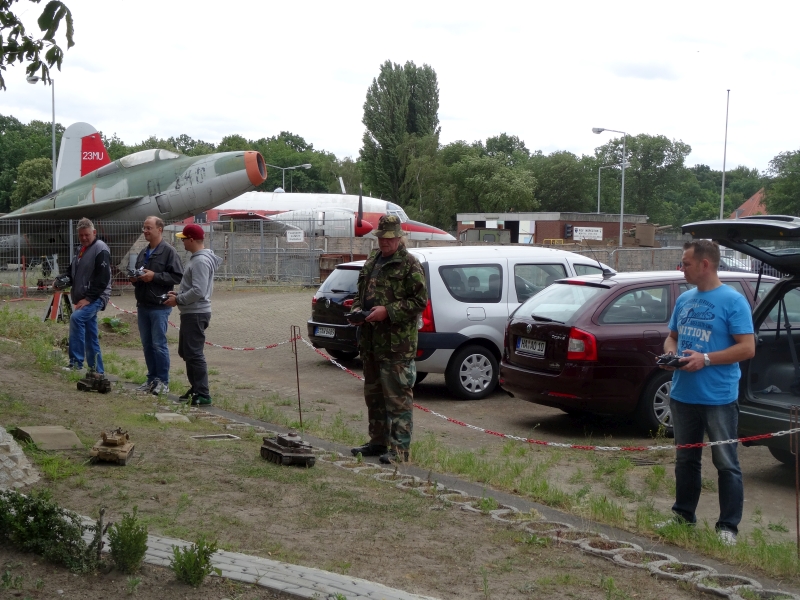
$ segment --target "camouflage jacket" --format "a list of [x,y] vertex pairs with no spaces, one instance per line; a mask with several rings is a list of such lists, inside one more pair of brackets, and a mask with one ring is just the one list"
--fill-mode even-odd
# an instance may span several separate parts
[[[418,319],[426,305],[428,297],[426,288],[424,271],[416,258],[409,254],[402,244],[393,256],[378,270],[375,281],[373,306],[385,306],[389,317],[383,321],[362,324],[359,338],[359,347],[362,353],[368,352],[374,354],[377,360],[409,360],[415,358],[417,346]],[[375,264],[380,254],[380,249],[372,253],[364,265],[359,275],[357,293],[352,310],[360,310],[366,303],[370,281]]]

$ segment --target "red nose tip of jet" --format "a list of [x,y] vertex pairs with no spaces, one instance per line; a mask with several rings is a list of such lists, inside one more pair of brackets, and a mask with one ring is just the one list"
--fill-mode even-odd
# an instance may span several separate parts
[[373,225],[363,218],[359,226],[357,219],[354,228],[354,232],[356,237],[362,237],[370,233],[373,229]]
[[267,172],[266,165],[263,158],[259,152],[253,151],[245,151],[245,168],[250,182],[255,186],[262,184],[267,178]]

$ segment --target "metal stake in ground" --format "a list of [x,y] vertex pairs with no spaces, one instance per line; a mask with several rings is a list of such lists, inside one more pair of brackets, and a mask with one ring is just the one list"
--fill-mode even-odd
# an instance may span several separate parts
[[297,387],[298,410],[299,414],[300,430],[304,432],[302,421],[302,413],[299,380],[299,366],[298,361],[297,340],[301,338],[301,331],[299,326],[293,325],[290,328],[290,337],[292,345],[292,350],[295,356],[296,375]]
[[[796,524],[797,550],[798,558],[800,558],[800,450],[798,444],[800,434],[794,433],[789,436],[790,451],[795,457],[795,476],[796,498]],[[800,422],[800,406],[794,405],[790,407],[790,429],[796,428]]]

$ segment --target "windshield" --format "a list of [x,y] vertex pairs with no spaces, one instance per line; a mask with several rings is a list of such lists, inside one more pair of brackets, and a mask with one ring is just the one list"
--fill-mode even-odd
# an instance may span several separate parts
[[530,298],[515,311],[515,316],[529,317],[533,316],[565,323],[577,312],[594,298],[607,290],[605,288],[556,282]]
[[773,256],[781,256],[800,255],[800,240],[796,239],[792,239],[783,241],[773,240],[763,240],[756,239],[747,241],[747,245],[755,247]]
[[162,160],[172,159],[180,157],[180,155],[166,150],[148,149],[128,155],[120,159],[119,162],[123,167],[128,168],[154,161],[157,157]]
[[401,223],[405,223],[409,220],[404,210],[399,205],[389,202],[387,204],[387,214],[392,215],[399,216]]
[[320,287],[318,291],[322,293],[356,293],[358,277],[360,270],[347,268],[337,268],[327,277]]

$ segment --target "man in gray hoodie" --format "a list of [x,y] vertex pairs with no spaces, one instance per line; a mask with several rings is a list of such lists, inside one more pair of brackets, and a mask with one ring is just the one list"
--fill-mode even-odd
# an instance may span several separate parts
[[208,381],[207,365],[204,355],[205,333],[211,318],[211,301],[214,273],[223,260],[210,250],[204,248],[204,231],[199,225],[191,224],[185,226],[182,232],[175,235],[183,241],[184,249],[191,253],[178,292],[170,291],[169,298],[163,303],[167,306],[177,306],[180,313],[180,323],[178,355],[185,360],[187,376],[191,387],[180,399],[191,402],[192,405],[208,405],[212,404]]

